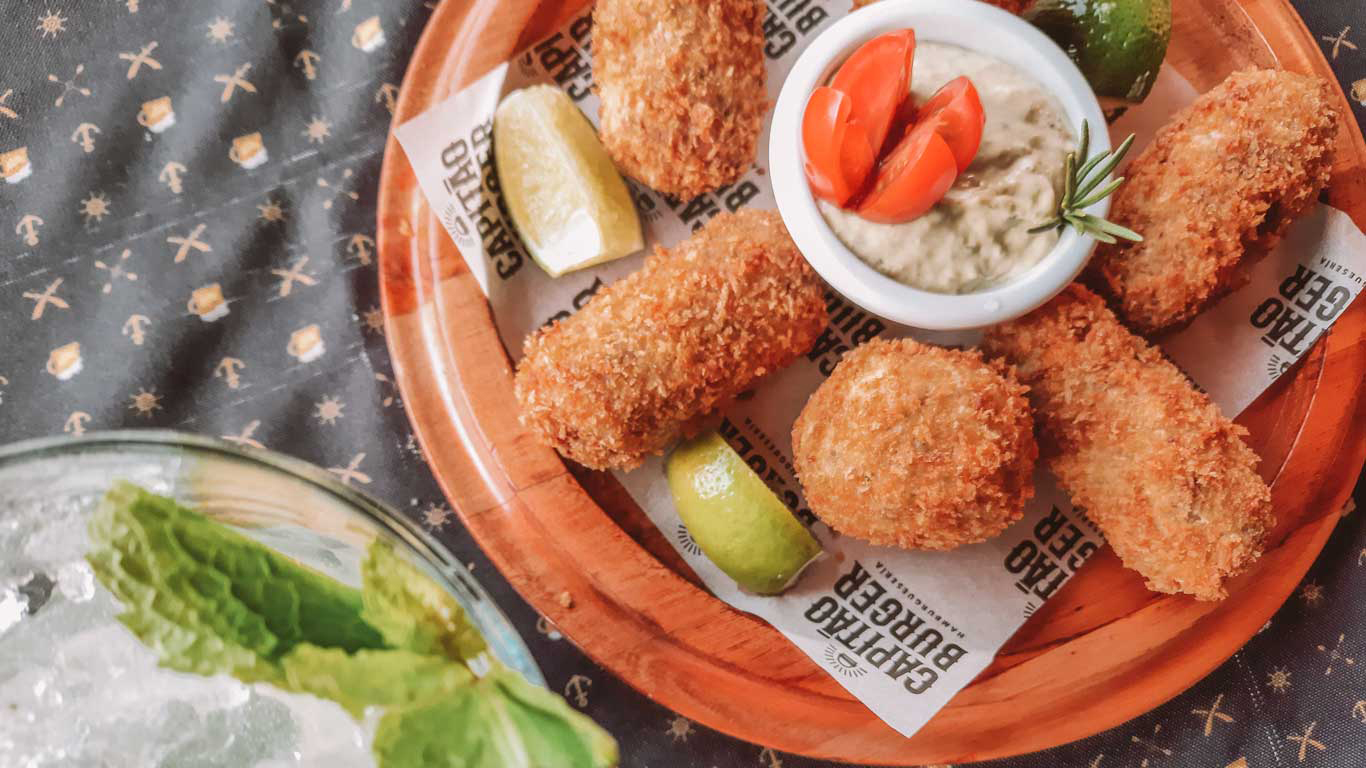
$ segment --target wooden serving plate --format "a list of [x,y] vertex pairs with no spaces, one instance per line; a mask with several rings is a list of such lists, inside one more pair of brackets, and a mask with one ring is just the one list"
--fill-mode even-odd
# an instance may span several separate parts
[[[386,332],[404,401],[433,471],[465,524],[518,591],[597,661],[653,699],[691,719],[740,738],[790,752],[852,762],[906,765],[976,760],[1020,754],[1079,739],[1137,716],[1187,688],[1233,654],[1289,596],[1323,546],[1366,456],[1366,402],[1360,387],[1366,368],[1366,301],[1357,302],[1309,356],[1241,416],[1271,487],[1280,523],[1272,546],[1255,569],[1234,583],[1230,599],[1214,604],[1153,594],[1107,550],[1097,555],[1015,635],[992,665],[913,738],[906,739],[881,722],[771,627],[711,597],[610,476],[572,469],[519,425],[512,391],[512,370],[479,287],[419,190],[404,153],[390,134],[380,183],[378,234]],[[447,0],[438,7],[415,52],[397,102],[395,125],[418,115],[584,6],[584,0]],[[1203,91],[1240,66],[1275,66],[1334,78],[1320,50],[1287,0],[1178,0],[1168,64]],[[1342,124],[1330,202],[1366,226],[1366,146],[1340,89]]]

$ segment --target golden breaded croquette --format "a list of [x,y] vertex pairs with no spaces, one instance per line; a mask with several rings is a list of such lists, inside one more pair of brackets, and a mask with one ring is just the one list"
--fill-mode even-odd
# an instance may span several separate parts
[[1338,118],[1329,84],[1321,78],[1273,70],[1253,70],[1234,73],[1173,118],[1126,170],[1127,181],[1117,192],[1109,218],[1142,234],[1144,242],[1099,246],[1089,279],[1110,296],[1127,324],[1148,335],[1186,323],[1211,302],[1246,282],[1248,268],[1278,242],[1290,224],[1314,203],[1329,178]]
[[1214,601],[1226,597],[1225,580],[1244,571],[1259,557],[1274,522],[1269,489],[1256,470],[1259,459],[1243,441],[1247,431],[1233,423],[1155,348],[1127,330],[1098,296],[1075,283],[1048,304],[1021,319],[987,331],[983,349],[1012,363],[1028,387],[1039,427],[1041,453],[1048,468],[1102,532],[1125,565],[1141,573],[1151,589]]
[[599,0],[593,12],[593,68],[600,98],[600,130],[603,143],[620,170],[654,189],[685,200],[737,180],[754,162],[763,119],[768,107],[762,28],[765,6],[762,0]]
[[1037,453],[1032,420],[1023,388],[1007,365],[984,361],[978,352],[946,349],[906,339],[871,341],[850,351],[805,405],[792,430],[794,464],[811,511],[836,530],[878,544],[914,549],[948,550],[995,536],[1022,516],[1024,505],[1034,494],[1032,475]]
[[[1034,6],[1037,0],[982,0],[989,4],[997,6],[1017,15],[1025,13]],[[881,0],[853,0],[853,9],[856,10],[862,7],[873,4]]]
[[709,412],[753,385],[760,376],[786,365],[809,350],[826,323],[824,287],[798,251],[776,212],[747,210],[736,214],[720,214],[692,237],[671,249],[657,248],[642,269],[601,290],[580,312],[528,336],[514,382],[523,423],[561,454],[585,466],[598,469],[635,467],[646,455],[661,453],[690,420]]

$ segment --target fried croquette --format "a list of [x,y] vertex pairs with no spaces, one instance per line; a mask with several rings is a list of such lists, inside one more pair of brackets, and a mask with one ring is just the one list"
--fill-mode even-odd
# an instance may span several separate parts
[[[1029,10],[1036,4],[1037,0],[983,0],[991,5],[994,5],[1017,15],[1022,14]],[[853,0],[853,9],[855,10],[880,1],[881,0]]]
[[1127,180],[1117,193],[1109,218],[1142,234],[1144,241],[1099,247],[1089,279],[1109,295],[1126,323],[1147,335],[1184,324],[1218,298],[1246,283],[1248,268],[1279,241],[1291,223],[1312,205],[1329,179],[1338,116],[1329,84],[1320,78],[1271,69],[1236,72],[1175,116],[1126,170]]
[[1101,530],[1124,564],[1142,574],[1150,588],[1164,593],[1185,593],[1207,601],[1226,597],[1225,581],[1247,569],[1260,555],[1274,521],[1268,487],[1256,471],[1258,457],[1243,441],[1247,431],[1231,422],[1156,349],[1126,329],[1098,296],[1075,283],[1045,306],[1019,320],[988,330],[983,349],[1012,363],[1029,390],[1037,421],[1043,460],[1075,502]]
[[765,10],[763,0],[599,0],[593,12],[593,66],[600,99],[600,127],[602,142],[620,170],[654,189],[684,200],[736,181],[754,162],[763,118],[768,109],[762,27]]
[[878,544],[914,549],[946,550],[992,538],[1022,516],[1024,503],[1033,496],[1032,472],[1038,454],[1024,388],[1007,365],[984,361],[978,352],[947,349],[905,340],[874,340],[848,352],[825,383],[811,396],[795,424],[792,436],[795,468],[811,510],[835,530]]
[[648,454],[659,454],[692,419],[707,413],[752,386],[758,378],[789,363],[809,350],[826,322],[824,287],[793,244],[777,212],[746,211],[719,215],[688,240],[669,250],[657,248],[640,270],[605,288],[576,314],[528,336],[514,382],[523,424],[568,458],[593,469],[633,468]]

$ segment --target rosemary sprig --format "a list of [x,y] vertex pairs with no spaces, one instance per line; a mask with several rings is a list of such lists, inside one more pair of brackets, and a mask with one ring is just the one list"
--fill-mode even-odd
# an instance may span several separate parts
[[[1132,145],[1135,137],[1131,134],[1118,148],[1088,158],[1090,138],[1088,121],[1082,121],[1079,149],[1066,155],[1064,167],[1064,187],[1054,219],[1027,230],[1031,234],[1055,230],[1060,231],[1070,226],[1083,236],[1090,236],[1099,242],[1114,244],[1119,238],[1137,242],[1142,241],[1142,236],[1130,229],[1085,212],[1085,209],[1115,192],[1124,181],[1123,177],[1104,183],[1113,170],[1120,164]],[[1078,158],[1084,158],[1078,168]]]

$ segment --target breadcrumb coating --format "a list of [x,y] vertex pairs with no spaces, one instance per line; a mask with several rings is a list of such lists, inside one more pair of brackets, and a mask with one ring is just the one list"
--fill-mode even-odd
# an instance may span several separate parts
[[690,420],[709,412],[752,386],[759,377],[788,364],[809,350],[827,321],[823,285],[795,247],[776,211],[748,211],[719,215],[692,237],[672,249],[657,248],[642,269],[605,288],[578,313],[528,336],[514,382],[523,424],[566,457],[593,469],[636,467],[646,455],[661,453]]
[[1150,588],[1164,593],[1186,593],[1205,601],[1225,598],[1225,580],[1245,571],[1260,555],[1274,522],[1269,489],[1256,471],[1259,458],[1243,441],[1247,431],[1231,422],[1156,349],[1126,329],[1098,296],[1075,283],[1046,305],[1023,318],[987,332],[983,349],[1012,363],[1030,390],[1045,464],[1103,533],[1125,565],[1141,573]]
[[1250,70],[1235,73],[1176,115],[1126,170],[1127,181],[1117,192],[1109,218],[1142,234],[1145,241],[1099,247],[1089,278],[1111,297],[1128,324],[1146,335],[1184,324],[1217,298],[1246,283],[1248,268],[1278,242],[1292,222],[1313,204],[1329,179],[1338,115],[1330,86],[1321,78],[1274,70]]
[[593,68],[601,102],[600,127],[602,142],[620,170],[654,189],[685,200],[737,180],[754,162],[763,118],[768,109],[762,27],[765,10],[763,0],[600,0],[593,11]]
[[978,352],[947,349],[907,340],[873,340],[849,352],[808,401],[793,428],[794,464],[811,511],[838,531],[878,544],[914,549],[946,550],[994,537],[1022,516],[1024,503],[1034,495],[1032,475],[1037,453],[1031,416],[1023,387],[1006,364],[984,361]]
[[[1018,15],[1022,14],[1032,8],[1035,4],[1037,0],[983,0],[988,3],[1004,9]],[[856,10],[863,7],[880,1],[878,0],[853,0],[853,9]]]

